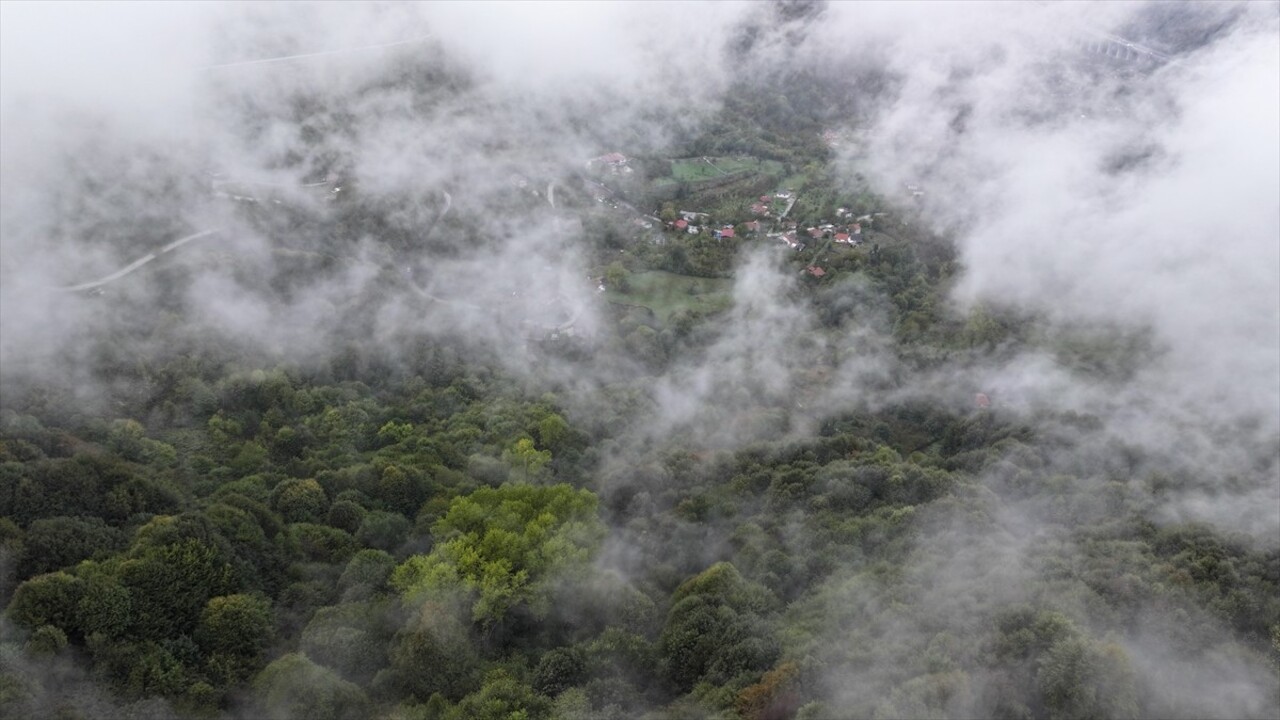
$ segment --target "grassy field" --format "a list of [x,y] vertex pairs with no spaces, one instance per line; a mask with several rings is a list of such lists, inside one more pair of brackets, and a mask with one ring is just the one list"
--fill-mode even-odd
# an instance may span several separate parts
[[802,189],[807,181],[807,176],[801,172],[784,178],[779,185],[779,188],[783,190],[793,190],[798,191]]
[[674,312],[684,307],[701,312],[710,312],[729,308],[731,301],[732,279],[708,278],[688,276],[661,271],[649,271],[630,275],[628,292],[624,293],[609,289],[605,296],[610,302],[647,307],[652,310],[657,320],[665,325]]

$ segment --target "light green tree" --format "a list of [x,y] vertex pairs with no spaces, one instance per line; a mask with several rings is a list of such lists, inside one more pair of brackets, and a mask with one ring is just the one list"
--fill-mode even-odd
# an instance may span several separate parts
[[488,626],[503,618],[512,606],[526,602],[536,616],[545,616],[549,602],[549,590],[542,581],[552,574],[584,567],[605,533],[597,515],[597,499],[593,493],[561,484],[543,487],[525,484],[506,484],[499,488],[482,488],[469,495],[453,499],[448,512],[431,528],[437,544],[430,554],[411,557],[397,568],[392,577],[392,584],[409,598],[460,589],[472,595],[472,620]]
[[531,438],[521,437],[506,454],[508,460],[513,466],[522,468],[524,480],[528,480],[531,475],[537,475],[552,459],[551,451],[539,450]]

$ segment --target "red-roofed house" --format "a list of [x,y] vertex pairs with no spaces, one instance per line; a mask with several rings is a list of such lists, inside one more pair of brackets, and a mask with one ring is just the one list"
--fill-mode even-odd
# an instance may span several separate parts
[[755,203],[750,208],[753,213],[759,215],[763,215],[768,213],[768,207],[761,203]]
[[823,277],[826,273],[822,268],[815,266],[809,266],[806,270],[813,276],[819,278]]
[[759,221],[754,220],[748,222],[744,224],[745,229],[749,232],[755,233],[760,231],[761,225]]
[[768,203],[771,201],[771,197],[768,195],[763,195],[758,199],[762,203]]
[[736,234],[735,229],[731,226],[726,226],[721,229],[720,233],[722,238],[735,238]]
[[810,227],[807,231],[811,238],[820,238],[823,234],[823,230],[815,227]]
[[688,223],[685,219],[680,219],[675,221],[674,225],[677,230],[684,230],[688,227]]
[[850,235],[847,233],[837,233],[834,237],[834,241],[838,243],[850,243]]

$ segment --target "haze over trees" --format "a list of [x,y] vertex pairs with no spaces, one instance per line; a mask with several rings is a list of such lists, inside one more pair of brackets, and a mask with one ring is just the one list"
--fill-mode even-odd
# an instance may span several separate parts
[[0,714],[11,717],[511,719],[566,718],[1271,718],[1280,713],[1280,33],[1275,4],[936,5],[781,1],[770,3],[77,6],[0,4]]

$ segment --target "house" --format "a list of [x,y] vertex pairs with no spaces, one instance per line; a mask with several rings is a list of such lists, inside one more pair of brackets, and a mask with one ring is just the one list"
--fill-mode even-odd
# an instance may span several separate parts
[[762,203],[757,202],[752,205],[750,209],[753,214],[760,215],[764,215],[768,214],[769,210],[767,206]]
[[811,227],[807,229],[807,232],[811,238],[817,239],[822,237],[824,233],[822,229],[815,227]]
[[613,152],[592,159],[587,162],[588,169],[600,169],[607,168],[610,172],[615,174],[621,172],[632,172],[631,168],[627,166],[628,160],[622,153]]
[[846,244],[851,242],[851,238],[849,233],[837,233],[834,237],[834,242],[839,243],[844,243]]
[[989,408],[991,404],[989,397],[984,393],[976,393],[974,398],[976,408]]
[[771,197],[768,195],[763,195],[759,197],[759,202],[768,204],[771,200]]
[[700,230],[699,226],[693,225],[689,225],[687,230],[688,234],[697,234]]
[[689,211],[679,211],[678,213],[682,219],[692,222],[709,218],[709,214],[705,213]]
[[822,268],[815,266],[810,266],[805,269],[811,276],[818,278],[825,276],[826,272]]
[[683,219],[675,221],[674,226],[676,230],[684,230],[688,227],[689,223]]

